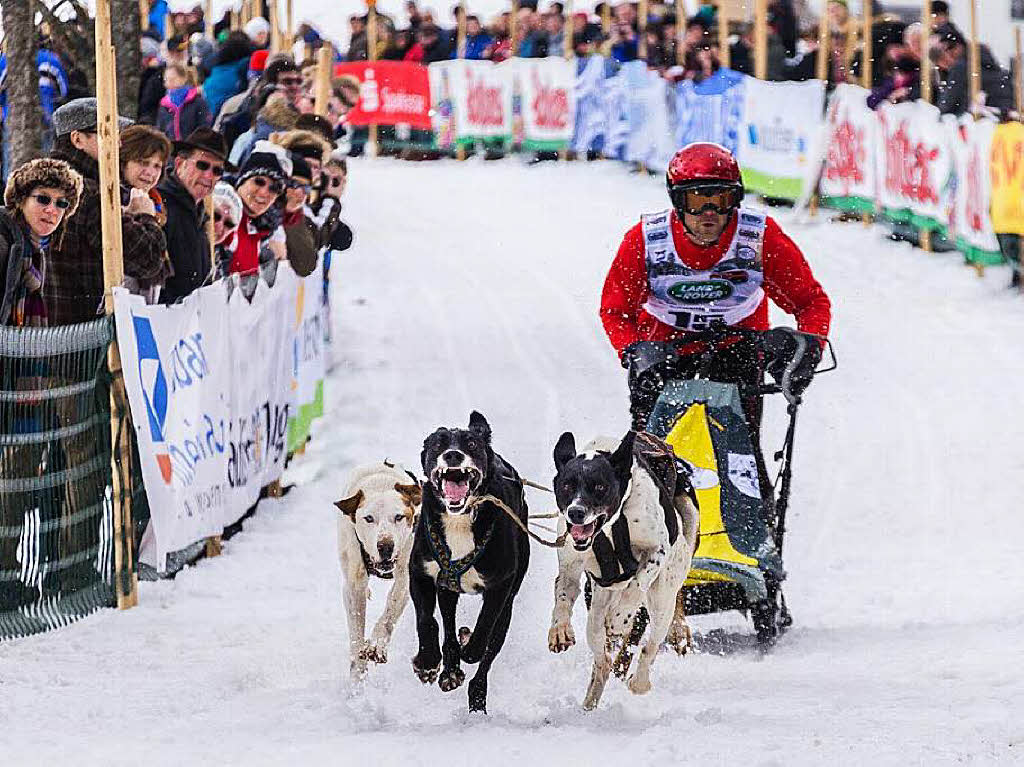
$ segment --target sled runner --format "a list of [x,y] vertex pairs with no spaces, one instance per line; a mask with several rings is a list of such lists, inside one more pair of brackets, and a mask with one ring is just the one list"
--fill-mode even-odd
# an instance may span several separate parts
[[[768,649],[791,622],[780,587],[785,577],[782,556],[786,514],[790,492],[795,424],[801,397],[791,391],[789,377],[808,343],[819,343],[819,338],[791,332],[795,349],[787,350],[791,358],[779,383],[757,385],[757,396],[782,394],[787,398],[789,422],[784,445],[773,457],[782,464],[775,482],[770,482],[745,418],[738,384],[720,382],[701,376],[684,379],[668,377],[647,421],[647,430],[666,441],[688,469],[700,510],[699,539],[691,570],[680,595],[687,616],[739,609],[751,616],[759,646]],[[752,340],[763,355],[779,354],[779,349],[768,348],[779,339],[759,332],[724,328],[689,335],[683,343],[706,342],[707,350],[701,354],[700,370],[710,370],[710,361],[723,339],[742,338]],[[836,359],[828,343],[830,363],[813,374],[835,370]]]

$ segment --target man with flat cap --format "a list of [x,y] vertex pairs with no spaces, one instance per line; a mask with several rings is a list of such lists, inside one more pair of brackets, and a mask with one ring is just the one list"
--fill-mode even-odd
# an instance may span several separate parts
[[[78,208],[68,220],[62,238],[51,246],[43,292],[50,325],[66,325],[90,321],[102,312],[104,286],[97,132],[97,105],[95,97],[71,100],[53,113],[55,140],[52,157],[66,161],[84,178],[83,190]],[[166,243],[151,200],[142,196],[122,210],[122,230],[124,273],[140,281],[151,282],[160,276]],[[126,118],[118,118],[121,129],[132,123]]]
[[212,265],[209,242],[206,231],[206,215],[204,201],[225,173],[227,150],[222,136],[210,128],[199,127],[183,140],[174,142],[173,168],[158,188],[168,208],[165,229],[169,256],[174,273],[166,282],[160,298],[162,304],[171,304],[187,296],[200,287],[211,277]]

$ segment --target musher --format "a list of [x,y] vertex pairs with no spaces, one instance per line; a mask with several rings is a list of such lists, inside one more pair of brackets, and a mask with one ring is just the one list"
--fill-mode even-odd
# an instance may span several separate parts
[[[757,394],[766,370],[778,380],[791,358],[784,351],[797,348],[789,329],[773,330],[773,343],[761,343],[750,337],[728,339],[718,344],[709,360],[704,354],[707,344],[669,345],[693,332],[729,327],[769,331],[768,298],[796,319],[799,332],[825,337],[830,329],[831,303],[797,246],[770,216],[742,206],[745,191],[737,161],[728,150],[714,143],[694,143],[677,152],[668,166],[667,183],[672,210],[641,216],[641,222],[627,232],[608,273],[602,295],[600,314],[606,332],[629,375],[631,411],[634,428],[643,429],[665,382],[673,378],[693,378],[702,373],[713,380],[738,384],[763,482],[767,479],[760,443],[761,397]],[[823,341],[811,340],[790,378],[790,391],[798,397],[808,385],[821,356]],[[778,350],[766,360],[765,346]]]

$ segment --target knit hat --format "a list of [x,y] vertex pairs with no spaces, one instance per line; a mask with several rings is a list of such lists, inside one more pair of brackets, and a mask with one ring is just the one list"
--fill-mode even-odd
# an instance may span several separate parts
[[274,136],[274,140],[288,151],[302,156],[307,159],[312,159],[322,162],[324,158],[333,148],[333,143],[323,139],[320,134],[307,130],[291,130]]
[[293,166],[290,176],[293,178],[300,179],[312,180],[312,172],[311,168],[302,155],[293,152],[289,155]]
[[[60,136],[68,135],[75,130],[91,132],[96,130],[98,122],[98,105],[95,97],[85,97],[69,101],[55,110],[52,119],[55,135]],[[132,120],[118,116],[119,131],[133,124]]]
[[212,195],[215,210],[218,206],[227,205],[232,213],[232,219],[236,224],[240,221],[243,214],[243,204],[241,199],[238,194],[232,186],[226,182],[220,181],[215,186]]
[[248,68],[250,74],[259,75],[264,71],[269,54],[269,50],[264,49],[253,52],[250,58]]
[[159,42],[148,36],[143,36],[140,41],[140,45],[141,55],[143,60],[155,58],[159,58],[160,54],[160,46]]
[[299,116],[295,126],[296,130],[309,131],[319,136],[328,142],[333,143],[333,130],[329,120],[321,115],[313,113],[304,113]]
[[256,176],[264,176],[285,184],[292,173],[292,162],[287,153],[282,147],[265,140],[260,140],[255,143],[252,152],[239,172],[235,184],[236,189],[249,178]]
[[269,33],[271,28],[269,23],[264,17],[255,17],[244,25],[243,30],[251,40],[255,41],[256,36],[262,33]]
[[48,158],[40,158],[29,161],[17,168],[9,175],[4,195],[4,204],[11,209],[19,207],[36,188],[47,187],[63,191],[69,203],[64,218],[69,218],[76,210],[82,193],[83,183],[82,176],[64,161]]

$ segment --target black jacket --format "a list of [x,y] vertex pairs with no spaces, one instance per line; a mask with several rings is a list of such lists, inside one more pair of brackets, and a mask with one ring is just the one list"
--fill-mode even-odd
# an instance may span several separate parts
[[166,206],[167,220],[164,228],[169,256],[174,273],[166,282],[159,300],[164,304],[172,304],[192,293],[206,282],[211,273],[211,259],[209,241],[206,234],[206,216],[202,203],[197,203],[171,172],[158,187]]
[[148,67],[143,70],[141,75],[138,112],[138,122],[149,125],[156,125],[160,102],[166,93],[163,80],[165,67],[161,65],[156,67]]
[[[986,106],[1005,112],[1014,107],[1014,89],[1008,73],[1001,68],[992,55],[987,46],[980,45],[981,89],[986,95]],[[968,55],[965,51],[964,55],[952,66],[939,90],[937,105],[942,114],[960,115],[969,110],[969,86]]]

